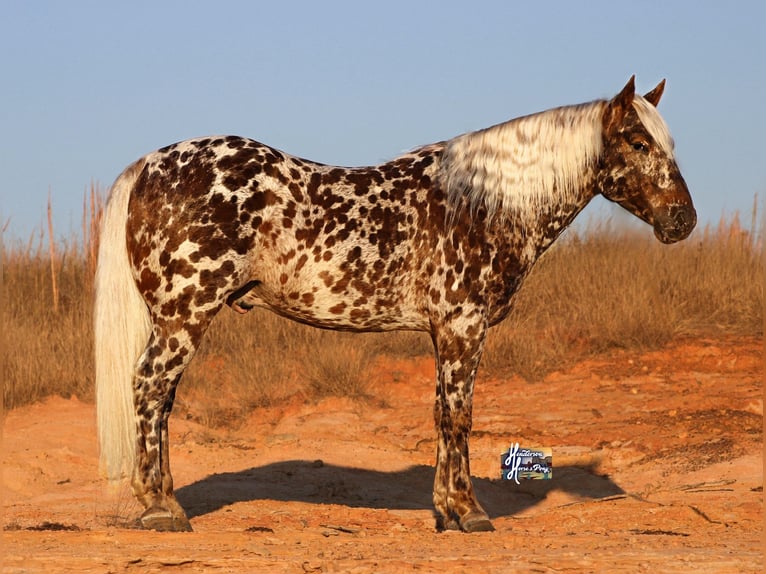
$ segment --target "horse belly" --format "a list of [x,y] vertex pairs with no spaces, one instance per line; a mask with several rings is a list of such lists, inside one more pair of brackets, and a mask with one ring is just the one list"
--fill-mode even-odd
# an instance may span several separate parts
[[307,266],[297,272],[289,273],[284,271],[269,279],[253,281],[254,286],[231,305],[237,310],[246,310],[252,307],[266,308],[288,318],[322,328],[357,331],[424,330],[429,326],[425,311],[418,308],[412,289],[407,289],[397,281],[398,277],[387,277],[373,285],[365,276],[345,273],[333,275],[326,266]]

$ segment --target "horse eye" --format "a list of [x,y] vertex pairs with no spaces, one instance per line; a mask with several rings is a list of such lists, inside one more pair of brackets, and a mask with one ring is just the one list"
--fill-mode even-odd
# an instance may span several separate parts
[[633,150],[637,151],[644,152],[648,151],[648,147],[646,143],[639,141],[632,143]]

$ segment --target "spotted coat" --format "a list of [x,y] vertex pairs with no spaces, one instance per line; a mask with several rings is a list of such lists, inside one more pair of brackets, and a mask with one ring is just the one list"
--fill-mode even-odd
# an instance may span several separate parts
[[[434,412],[438,440],[434,498],[439,529],[487,530],[493,528],[472,491],[468,452],[474,380],[488,328],[507,316],[516,292],[535,262],[596,193],[619,203],[654,226],[659,239],[669,242],[686,237],[695,224],[691,200],[672,157],[672,141],[660,128],[645,125],[648,113],[634,102],[656,105],[663,85],[643,98],[634,95],[631,81],[616,99],[555,110],[446,142],[429,145],[375,167],[337,168],[297,158],[252,140],[234,136],[201,138],[177,143],[145,156],[121,175],[129,192],[125,225],[125,245],[133,281],[149,315],[149,336],[131,379],[136,421],[134,491],[146,509],[141,521],[148,528],[183,530],[191,527],[175,497],[170,473],[167,426],[177,383],[215,314],[225,305],[242,314],[257,306],[316,327],[353,331],[414,330],[430,332],[437,362],[437,385]],[[559,129],[552,142],[581,137],[590,155],[575,158],[575,167],[557,166],[571,151],[534,143],[547,131]],[[526,175],[522,164],[530,159],[554,165],[552,173]],[[508,142],[533,150],[525,160]],[[587,135],[565,131],[581,120]]]

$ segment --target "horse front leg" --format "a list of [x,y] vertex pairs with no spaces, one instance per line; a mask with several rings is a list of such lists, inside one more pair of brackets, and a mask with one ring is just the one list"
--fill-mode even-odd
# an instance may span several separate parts
[[434,416],[438,440],[436,470],[433,494],[434,503],[437,513],[437,529],[460,529],[466,532],[487,531],[495,530],[475,495],[470,476],[469,449],[469,439],[472,423],[472,404],[474,380],[482,352],[487,323],[482,318],[471,325],[462,325],[461,329],[449,327],[439,329],[433,336],[437,363],[437,394],[434,410]]

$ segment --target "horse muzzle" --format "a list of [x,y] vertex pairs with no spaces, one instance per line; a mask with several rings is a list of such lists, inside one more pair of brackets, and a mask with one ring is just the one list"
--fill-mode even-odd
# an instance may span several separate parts
[[653,225],[654,229],[654,233],[658,240],[666,244],[670,244],[685,239],[692,231],[696,225],[697,219],[696,211],[693,206],[689,204],[690,205],[674,206],[663,212],[655,213]]

